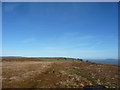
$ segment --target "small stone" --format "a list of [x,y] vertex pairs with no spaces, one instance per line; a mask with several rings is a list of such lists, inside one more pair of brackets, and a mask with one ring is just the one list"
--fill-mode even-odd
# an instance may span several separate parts
[[99,82],[96,84],[101,85],[101,83]]
[[77,78],[75,79],[78,81],[81,79]]
[[113,88],[115,88],[114,86]]
[[94,84],[90,83],[89,82],[89,86],[92,86]]
[[97,81],[100,82],[99,78]]
[[113,77],[112,79],[114,79]]
[[84,87],[84,84],[80,84],[80,87]]
[[108,88],[110,87],[106,86],[104,87]]

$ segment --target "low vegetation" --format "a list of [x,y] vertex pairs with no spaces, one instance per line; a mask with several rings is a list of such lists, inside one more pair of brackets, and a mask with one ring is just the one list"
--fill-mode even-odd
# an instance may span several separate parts
[[3,58],[2,71],[3,72],[2,76],[3,84],[3,88],[82,88],[86,86],[97,86],[99,85],[104,86],[107,88],[119,88],[118,82],[120,79],[118,75],[118,70],[119,66],[117,65],[102,64],[98,63],[91,62],[87,62],[81,59],[65,58]]

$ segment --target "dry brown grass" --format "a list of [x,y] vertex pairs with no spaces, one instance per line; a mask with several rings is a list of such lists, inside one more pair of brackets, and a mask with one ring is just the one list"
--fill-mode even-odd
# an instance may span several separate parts
[[[40,62],[30,61],[18,62],[14,61],[16,62],[3,62],[2,68],[3,72],[2,71],[3,75],[2,73],[3,79],[3,88],[16,88],[16,87],[20,88],[22,85],[23,84],[26,83],[27,83],[29,82],[24,82],[28,79],[31,79],[35,77],[40,74],[40,73],[44,71],[48,68],[49,68],[52,63],[53,62]],[[30,87],[32,86],[27,85],[27,87]],[[26,86],[23,85],[24,88],[25,86],[26,88]],[[20,82],[23,82],[23,83]]]
[[14,59],[13,62],[10,58],[10,61],[8,60],[3,61],[3,67],[2,65],[3,75],[2,73],[3,79],[3,88],[84,88],[82,87],[89,85],[89,86],[102,85],[107,87],[105,88],[117,88],[119,87],[117,83],[120,78],[118,76],[118,67],[117,65],[113,65],[94,63],[81,61],[79,62],[64,62],[51,61],[53,62],[48,61],[44,62],[44,61],[33,61],[29,59],[31,61],[19,60],[21,59],[17,60]]

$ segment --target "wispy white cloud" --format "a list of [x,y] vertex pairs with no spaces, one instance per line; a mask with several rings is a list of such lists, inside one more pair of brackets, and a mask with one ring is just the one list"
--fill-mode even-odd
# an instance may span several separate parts
[[88,40],[93,39],[97,36],[95,36],[90,34],[86,34],[86,35],[79,32],[68,32],[64,33],[62,36],[61,34],[61,39],[62,39],[66,40],[64,39],[72,40],[84,40],[82,41],[86,40],[90,39]]
[[35,38],[29,38],[25,39],[21,42],[26,43],[31,43],[37,41],[37,39]]

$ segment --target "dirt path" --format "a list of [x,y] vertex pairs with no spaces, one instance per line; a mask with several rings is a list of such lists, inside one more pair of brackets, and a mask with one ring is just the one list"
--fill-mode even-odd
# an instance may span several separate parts
[[33,83],[29,83],[32,82],[30,81],[35,82],[34,77],[35,77],[39,75],[43,72],[50,67],[52,66],[50,65],[54,62],[42,62],[28,61],[30,62],[26,61],[27,62],[23,61],[25,62],[3,62],[2,69],[3,73],[2,71],[3,87],[4,88],[19,88],[23,87],[23,88],[27,87],[25,88],[30,88]]
[[39,88],[83,88],[85,84],[86,85],[90,85],[90,83],[87,79],[80,76],[74,75],[72,75],[66,72],[67,69],[70,69],[72,63],[70,62],[64,63],[66,62],[56,62],[52,64],[51,67],[52,68],[47,69],[46,72],[42,73],[41,75],[37,77],[38,79],[39,77],[40,81],[36,83],[37,84],[33,87],[36,88],[34,87]]
[[40,74],[42,75],[37,76],[35,80],[40,79],[33,87],[34,88],[83,88],[85,86],[94,86],[101,85],[106,87],[107,88],[118,88],[118,80],[120,80],[118,73],[118,67],[110,65],[99,64],[93,63],[79,62],[81,63],[71,62],[56,62],[52,64],[50,68],[49,68],[44,72]]

